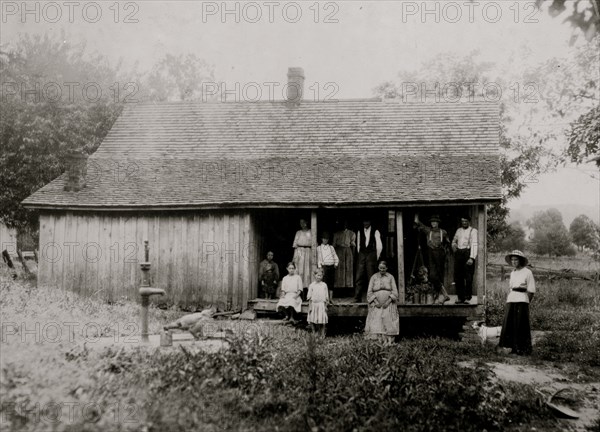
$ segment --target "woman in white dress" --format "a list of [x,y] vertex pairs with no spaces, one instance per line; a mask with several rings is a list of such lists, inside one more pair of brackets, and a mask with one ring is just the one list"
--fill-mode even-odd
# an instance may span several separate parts
[[296,266],[297,272],[302,281],[302,288],[306,288],[310,285],[311,279],[311,262],[312,248],[311,250],[312,242],[311,231],[305,219],[300,219],[300,225],[301,229],[297,231],[293,242],[294,254],[293,261]]
[[279,312],[284,312],[286,316],[283,320],[290,321],[294,324],[297,322],[295,318],[295,313],[300,313],[301,311],[302,300],[300,295],[302,292],[302,280],[296,273],[295,275],[296,269],[294,262],[289,262],[287,268],[288,274],[282,279],[281,290],[281,296],[276,307]]

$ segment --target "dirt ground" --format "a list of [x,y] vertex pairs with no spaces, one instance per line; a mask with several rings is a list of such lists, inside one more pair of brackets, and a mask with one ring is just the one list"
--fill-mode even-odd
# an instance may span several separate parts
[[[600,411],[600,382],[578,383],[564,375],[560,369],[549,365],[531,365],[522,363],[523,359],[514,357],[507,357],[507,362],[486,362],[496,380],[509,381],[532,385],[548,397],[558,390],[566,389],[554,398],[552,402],[557,405],[571,408],[579,415],[579,419],[570,419],[562,418],[560,422],[564,423],[565,430],[586,432],[586,428],[595,421]],[[461,366],[474,368],[476,363],[469,361],[460,363]]]

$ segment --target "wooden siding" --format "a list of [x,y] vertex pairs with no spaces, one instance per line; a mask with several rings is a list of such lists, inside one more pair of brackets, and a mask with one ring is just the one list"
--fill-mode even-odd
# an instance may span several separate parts
[[6,250],[10,253],[13,260],[16,258],[17,246],[16,244],[17,240],[17,235],[16,230],[10,229],[4,224],[0,223],[0,252]]
[[48,213],[40,215],[40,258],[38,279],[39,285],[55,286],[71,290],[85,296],[93,296],[104,300],[115,301],[122,297],[137,299],[141,276],[140,264],[144,259],[144,240],[149,240],[151,269],[150,278],[152,286],[166,289],[168,302],[189,307],[214,304],[221,308],[244,308],[250,296],[256,295],[258,256],[260,249],[247,213],[231,211],[173,214],[132,215],[109,213],[94,215],[79,213]]

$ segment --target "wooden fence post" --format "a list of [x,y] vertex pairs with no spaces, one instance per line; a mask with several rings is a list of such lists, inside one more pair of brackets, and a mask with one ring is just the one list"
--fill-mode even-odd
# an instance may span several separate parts
[[22,251],[18,249],[17,251],[17,255],[21,263],[23,269],[26,274],[31,274],[31,272],[29,268],[28,268],[24,258],[22,254]]

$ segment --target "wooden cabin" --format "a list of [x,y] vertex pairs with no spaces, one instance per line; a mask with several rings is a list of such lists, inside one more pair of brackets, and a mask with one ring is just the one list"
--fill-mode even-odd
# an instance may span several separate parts
[[[433,212],[442,216],[441,226],[452,236],[459,225],[460,215],[471,214],[472,225],[480,231],[475,283],[477,295],[472,305],[400,305],[401,315],[482,314],[485,289],[486,205],[500,200],[499,133],[499,107],[494,103],[479,101],[461,103],[407,104],[377,100],[346,100],[323,102],[289,99],[284,101],[211,103],[191,102],[135,104],[126,108],[96,152],[88,158],[74,158],[67,172],[26,199],[23,205],[40,210],[39,284],[55,286],[109,301],[137,298],[145,240],[149,241],[152,285],[166,290],[168,302],[189,308],[215,303],[222,309],[274,310],[275,301],[258,300],[258,266],[268,250],[273,250],[282,275],[293,254],[292,243],[300,217],[310,221],[314,253],[317,239],[323,230],[334,231],[338,221],[347,220],[351,228],[358,229],[364,213],[371,215],[373,226],[382,233],[385,254],[402,293],[409,279],[419,239],[412,223],[417,212],[424,223]],[[366,305],[340,301],[330,315],[366,315]],[[445,285],[452,290],[451,262]],[[338,297],[352,296],[351,288]]]

